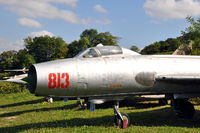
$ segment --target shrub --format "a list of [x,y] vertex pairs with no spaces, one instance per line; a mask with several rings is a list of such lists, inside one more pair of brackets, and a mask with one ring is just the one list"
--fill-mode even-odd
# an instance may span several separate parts
[[191,98],[188,100],[194,104],[200,104],[200,97],[196,97],[195,98]]
[[0,82],[0,93],[3,94],[14,93],[18,92],[22,92],[26,90],[27,90],[27,85],[18,84],[16,83],[4,82]]

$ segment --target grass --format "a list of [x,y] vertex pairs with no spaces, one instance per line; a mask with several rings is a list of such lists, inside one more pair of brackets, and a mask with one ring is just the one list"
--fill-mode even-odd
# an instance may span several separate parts
[[50,104],[43,101],[43,98],[39,97],[35,97],[27,92],[22,93],[10,94],[0,94],[0,133],[11,133],[16,132],[31,133],[56,132],[63,133],[61,132],[94,133],[108,132],[115,133],[119,132],[126,133],[130,132],[143,133],[145,132],[152,133],[168,132],[175,133],[187,133],[189,132],[194,133],[198,133],[200,130],[200,106],[196,105],[197,112],[194,118],[191,120],[177,118],[173,109],[169,105],[163,106],[157,106],[154,104],[137,105],[134,107],[123,107],[119,110],[126,113],[131,117],[131,126],[127,129],[120,129],[113,124],[113,108],[99,109],[93,112],[86,110],[77,109],[76,105],[76,101],[62,102],[64,101],[56,101]]

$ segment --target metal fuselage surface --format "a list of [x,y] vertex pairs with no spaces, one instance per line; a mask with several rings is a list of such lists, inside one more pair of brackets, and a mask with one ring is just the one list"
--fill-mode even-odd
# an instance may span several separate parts
[[185,77],[190,76],[196,77],[200,76],[200,57],[196,56],[185,56],[163,55],[155,55],[151,56],[143,55],[135,55],[133,56],[112,56],[104,57],[82,58],[75,58],[65,59],[43,63],[33,65],[36,74],[36,78],[35,93],[42,96],[55,96],[78,97],[100,96],[115,95],[142,94],[157,94],[180,93],[200,93],[200,83],[196,82],[191,82],[190,84],[181,82],[159,82],[155,79],[161,75],[174,76],[181,76]]

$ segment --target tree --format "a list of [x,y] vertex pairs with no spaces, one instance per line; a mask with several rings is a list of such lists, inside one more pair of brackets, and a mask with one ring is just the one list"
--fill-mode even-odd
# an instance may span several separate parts
[[89,47],[91,47],[90,43],[87,37],[83,37],[78,41],[74,41],[71,43],[70,43],[68,47],[69,49],[67,57],[71,57],[69,58],[73,57],[79,53],[79,52],[84,50],[88,48]]
[[184,30],[186,31],[182,31],[183,36],[181,37],[187,45],[188,44],[192,41],[193,42],[192,45],[192,55],[200,55],[200,38],[199,40],[200,36],[200,18],[196,19],[196,20],[192,17],[187,17],[186,19],[189,24],[190,22],[190,25]]
[[119,37],[113,36],[112,36],[110,32],[102,32],[104,33],[99,33],[95,38],[94,42],[91,44],[94,46],[98,45],[100,43],[104,45],[117,45]]
[[159,44],[160,42],[160,46],[159,51],[162,52],[168,52],[170,47],[170,44],[165,41],[160,41]]
[[0,56],[0,69],[2,70],[6,69],[10,69],[15,68],[14,63],[14,57],[16,56],[17,52],[18,51],[10,50],[12,51],[7,51],[3,52]]
[[130,50],[137,52],[141,51],[140,50],[137,46],[133,45],[130,47]]
[[41,62],[48,61],[56,59],[64,58],[66,55],[68,50],[67,45],[63,39],[59,37],[39,36],[41,37],[37,37],[33,38],[29,37],[25,39],[24,38],[25,46],[29,54],[33,56],[36,61],[37,62]]
[[36,62],[32,55],[28,54],[26,54],[23,56],[22,65],[21,63],[21,68],[30,68],[31,65],[36,63]]
[[180,39],[178,38],[173,39],[175,38],[169,38],[165,41],[169,44],[168,51],[175,51],[182,43]]
[[90,47],[95,47],[97,44],[102,43],[104,45],[117,45],[117,44],[119,37],[112,36],[111,33],[108,32],[98,33],[96,29],[87,29],[83,31],[80,36],[80,40],[78,41],[73,41],[73,42],[69,44],[68,49],[69,49],[67,57],[73,57],[79,53],[81,51]]
[[97,30],[95,29],[87,29],[85,30],[81,33],[80,38],[82,38],[87,37],[90,43],[93,44],[95,43],[95,39],[98,34]]
[[198,38],[200,38],[200,18],[196,20],[192,17],[190,16],[189,15],[186,19],[186,20],[190,25],[184,30],[186,31],[182,31],[182,35],[184,36],[180,37],[183,39],[184,43],[188,42],[188,40],[193,40],[193,41]]
[[183,35],[185,33],[196,32],[200,33],[200,18],[195,21],[195,19],[193,17],[189,16],[187,17],[186,18],[187,22],[191,23],[190,24],[190,26],[188,26],[185,30],[184,32],[183,30]]
[[171,53],[175,51],[181,44],[181,39],[179,38],[168,38],[167,40],[163,41],[156,42],[150,45],[145,47],[141,52],[141,54],[162,54]]
[[161,52],[160,51],[161,44],[159,42],[155,42],[155,43],[149,45],[144,48],[141,52],[141,54],[153,54]]
[[91,47],[91,44],[88,38],[86,37],[82,37],[79,41],[79,46],[81,50],[83,50],[89,47]]
[[[163,41],[156,42],[150,45],[145,47],[141,52],[143,54],[157,54],[169,52],[168,53],[175,51],[181,44],[190,45],[192,45],[192,55],[200,55],[200,22],[200,18],[196,19],[196,20],[192,17],[187,17],[186,19],[189,24],[191,24],[184,30],[186,31],[182,31],[182,36],[175,38],[168,38],[167,40]],[[193,43],[190,43],[191,42]]]
[[14,64],[16,67],[17,68],[29,68],[32,64],[36,63],[36,62],[32,55],[28,54],[28,53],[26,49],[21,49],[23,50],[19,50],[15,56],[14,59]]
[[106,32],[98,33],[96,29],[87,29],[85,30],[81,33],[80,38],[87,37],[92,47],[96,46],[97,44],[102,43],[104,45],[117,45],[118,41],[121,38],[112,35],[110,32]]

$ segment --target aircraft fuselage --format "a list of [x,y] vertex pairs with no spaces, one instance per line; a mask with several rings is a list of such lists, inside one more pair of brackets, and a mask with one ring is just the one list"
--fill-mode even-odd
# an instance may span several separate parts
[[[196,56],[186,56],[164,55],[136,55],[134,56],[113,56],[105,57],[83,58],[77,58],[65,59],[54,61],[44,63],[36,64],[31,67],[29,75],[34,75],[34,79],[35,81],[31,84],[35,83],[33,90],[37,95],[48,96],[52,95],[53,96],[81,97],[98,96],[117,95],[140,94],[157,94],[180,93],[200,93],[200,84],[199,80],[200,74],[200,57]],[[193,80],[184,82],[184,79],[191,78],[195,80]],[[182,80],[177,80],[180,76]],[[164,79],[166,75],[167,79]]]

